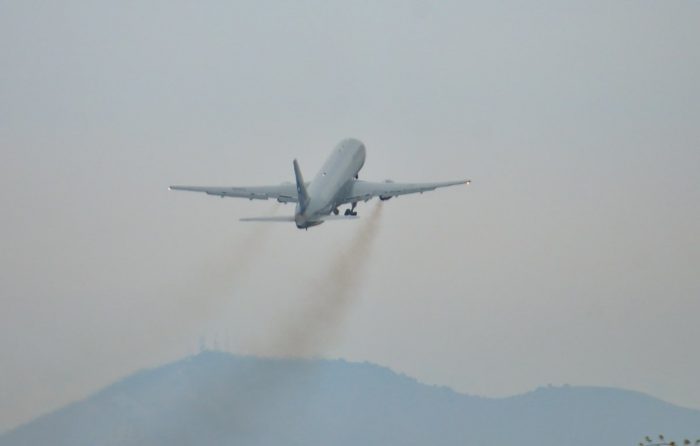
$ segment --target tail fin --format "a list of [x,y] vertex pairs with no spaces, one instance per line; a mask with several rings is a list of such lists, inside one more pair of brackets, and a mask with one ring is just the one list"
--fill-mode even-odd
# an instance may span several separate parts
[[309,197],[299,165],[296,159],[293,162],[294,169],[296,181],[296,185],[298,197],[298,202],[302,213],[307,207],[309,201]]

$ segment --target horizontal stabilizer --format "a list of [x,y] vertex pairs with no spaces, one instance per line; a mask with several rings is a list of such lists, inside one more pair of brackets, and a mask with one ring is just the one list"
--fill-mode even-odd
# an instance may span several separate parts
[[[257,217],[241,218],[240,221],[245,222],[295,222],[295,216],[264,216],[262,217]],[[349,220],[354,220],[360,218],[357,216],[333,215],[326,215],[314,219],[314,221],[326,221]]]
[[295,220],[294,216],[269,216],[265,217],[259,217],[241,218],[240,221],[245,222],[294,222]]

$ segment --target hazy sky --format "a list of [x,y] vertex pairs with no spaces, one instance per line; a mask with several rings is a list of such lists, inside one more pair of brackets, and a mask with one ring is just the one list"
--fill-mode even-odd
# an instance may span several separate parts
[[[293,180],[292,160],[295,156],[310,179],[335,143],[348,135],[364,140],[368,151],[362,179],[420,181],[473,178],[473,185],[387,201],[373,247],[347,274],[361,274],[352,304],[316,354],[378,363],[427,381],[481,396],[506,396],[549,383],[617,386],[643,391],[675,403],[699,408],[700,270],[700,1],[330,2],[294,2],[80,2],[2,1],[0,10],[0,431],[83,396],[137,369],[156,365],[195,351],[201,335],[236,353],[263,353],[297,315],[310,289],[328,278],[327,273],[359,227],[359,222],[328,223],[306,232],[289,225],[256,226],[237,222],[239,217],[293,212],[293,207],[167,191],[168,184],[235,185],[273,184]],[[366,218],[373,202],[359,208]]]

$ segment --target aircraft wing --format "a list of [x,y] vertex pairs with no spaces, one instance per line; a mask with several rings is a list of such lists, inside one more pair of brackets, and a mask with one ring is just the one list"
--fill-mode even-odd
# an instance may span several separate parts
[[469,184],[471,180],[465,180],[445,182],[427,183],[397,183],[388,181],[386,182],[370,182],[359,180],[355,180],[351,185],[343,199],[341,204],[362,201],[366,201],[374,197],[379,197],[384,200],[401,195],[417,193],[421,193],[439,188],[463,184]]
[[272,198],[277,200],[282,203],[297,202],[297,192],[295,184],[289,183],[285,183],[280,185],[272,186],[242,187],[217,187],[195,186],[170,186],[170,190],[199,192],[222,197],[233,197],[266,200]]

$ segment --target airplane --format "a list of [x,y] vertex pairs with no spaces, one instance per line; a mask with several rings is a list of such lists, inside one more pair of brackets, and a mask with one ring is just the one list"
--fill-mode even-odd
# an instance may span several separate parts
[[[239,221],[254,222],[294,222],[299,229],[307,229],[331,220],[344,220],[357,218],[356,206],[360,200],[366,202],[375,197],[383,201],[402,195],[430,191],[438,188],[471,183],[468,179],[464,180],[430,183],[396,183],[390,180],[383,182],[371,182],[359,180],[359,172],[365,163],[366,149],[362,142],[353,138],[347,138],[337,144],[319,172],[311,182],[305,182],[297,160],[293,160],[293,165],[296,183],[284,183],[276,186],[236,187],[170,186],[169,190],[201,192],[211,195],[223,197],[234,197],[265,200],[272,198],[281,203],[296,203],[295,215],[291,216],[276,216],[243,218]],[[350,208],[346,209],[344,215],[339,215],[339,206],[350,203]]]

